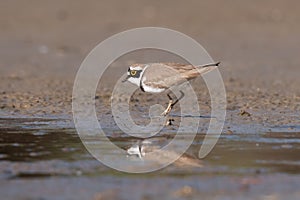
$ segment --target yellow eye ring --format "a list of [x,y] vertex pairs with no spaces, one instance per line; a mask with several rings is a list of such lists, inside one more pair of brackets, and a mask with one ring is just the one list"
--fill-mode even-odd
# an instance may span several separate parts
[[132,76],[135,76],[137,72],[136,70],[133,70],[130,72]]

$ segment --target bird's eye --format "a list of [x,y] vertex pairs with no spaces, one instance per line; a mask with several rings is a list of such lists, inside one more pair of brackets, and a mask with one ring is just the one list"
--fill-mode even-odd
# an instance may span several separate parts
[[135,76],[137,72],[136,70],[131,70],[130,74],[132,75],[130,76]]

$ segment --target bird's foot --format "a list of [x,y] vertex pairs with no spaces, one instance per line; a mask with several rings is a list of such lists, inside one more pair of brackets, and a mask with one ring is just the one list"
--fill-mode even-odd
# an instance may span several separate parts
[[181,91],[180,90],[181,96],[174,101],[173,100],[171,96],[169,95],[171,94],[167,94],[168,98],[169,98],[169,102],[167,107],[163,113],[162,112],[161,116],[165,116],[169,114],[175,104],[177,104],[179,101],[180,100],[184,97],[184,93]]

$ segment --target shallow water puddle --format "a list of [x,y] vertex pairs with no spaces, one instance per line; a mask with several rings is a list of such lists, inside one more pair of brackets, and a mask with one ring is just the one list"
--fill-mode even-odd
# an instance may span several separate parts
[[[119,172],[107,167],[91,156],[83,145],[70,121],[66,120],[28,119],[0,119],[0,192],[5,199],[95,199],[100,196],[109,199],[197,199],[201,198],[210,199],[217,195],[221,199],[244,198],[246,193],[249,199],[263,199],[270,196],[278,198],[299,199],[300,149],[300,133],[286,132],[247,134],[222,134],[217,144],[211,153],[203,160],[199,160],[197,157],[200,146],[203,142],[204,134],[197,134],[193,143],[185,154],[173,164],[161,170],[151,173],[133,175]],[[138,139],[126,135],[120,131],[106,128],[110,140],[121,148],[126,149],[137,143]],[[176,132],[165,129],[161,134],[150,139],[156,144],[166,144],[171,141]],[[116,152],[103,147],[104,138],[97,140],[91,138],[90,142],[102,151],[106,151],[108,156],[115,156]],[[129,156],[124,153],[123,157],[136,164],[143,162],[138,156]],[[189,134],[185,133],[180,137],[179,142],[184,141]],[[158,160],[164,159],[157,156]],[[124,164],[119,161],[120,165]]]
[[[81,174],[100,174],[104,171],[110,170],[91,156],[85,149],[76,133],[75,129],[51,126],[56,120],[43,120],[37,119],[33,120],[17,119],[1,119],[0,138],[0,164],[2,173],[1,177],[9,177],[7,172],[11,171],[12,176],[32,178],[36,177]],[[211,173],[230,174],[267,173],[279,172],[282,173],[300,173],[300,133],[278,133],[240,134],[222,134],[217,144],[211,153],[205,159],[201,161],[201,167],[196,167],[191,163],[200,161],[196,158],[204,137],[204,134],[198,134],[193,143],[184,156],[188,158],[185,163],[181,163],[179,169],[176,164],[170,167],[167,171],[172,174],[187,169],[192,173],[211,174]],[[113,130],[114,134],[109,137],[111,141],[123,149],[127,149],[139,140]],[[173,139],[174,133],[163,132],[160,136],[153,137],[152,140],[157,141],[165,141],[164,145]],[[90,141],[101,149],[101,140],[97,141]],[[105,150],[113,155],[115,151]],[[16,167],[15,172],[9,168]],[[184,141],[185,135],[180,138]],[[124,157],[129,156],[124,153]],[[130,156],[135,159],[136,156]]]

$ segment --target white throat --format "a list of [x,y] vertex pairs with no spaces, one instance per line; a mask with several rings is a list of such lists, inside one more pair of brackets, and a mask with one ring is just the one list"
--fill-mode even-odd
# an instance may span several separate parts
[[137,78],[131,77],[127,79],[128,81],[138,86],[140,86],[140,81],[141,77],[139,78]]

